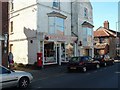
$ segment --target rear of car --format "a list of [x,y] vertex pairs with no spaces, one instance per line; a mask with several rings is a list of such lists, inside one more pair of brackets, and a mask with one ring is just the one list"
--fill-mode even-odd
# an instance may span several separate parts
[[78,57],[73,57],[69,60],[67,69],[69,70],[67,71],[76,70],[77,70],[85,72],[89,69],[94,68],[99,68],[100,67],[99,62],[100,61],[93,61],[92,57],[88,56],[82,56]]
[[113,65],[114,63],[114,59],[110,58],[109,55],[96,55],[94,58],[94,60],[96,60],[100,61],[100,65],[105,67],[105,66],[109,65]]

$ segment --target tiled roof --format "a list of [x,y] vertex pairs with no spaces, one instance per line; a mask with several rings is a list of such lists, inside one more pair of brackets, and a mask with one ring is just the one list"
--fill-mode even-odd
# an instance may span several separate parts
[[116,33],[113,32],[103,27],[98,28],[95,32],[94,30],[94,37],[116,37]]

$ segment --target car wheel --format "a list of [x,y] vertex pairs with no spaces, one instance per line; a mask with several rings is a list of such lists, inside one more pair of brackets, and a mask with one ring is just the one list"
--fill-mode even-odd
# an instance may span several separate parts
[[96,68],[99,69],[100,67],[99,63],[98,65],[97,63]]
[[84,67],[82,68],[83,72],[86,72],[88,70],[86,69],[88,68]]
[[106,61],[104,64],[105,68],[107,65]]
[[22,77],[19,81],[19,87],[22,88],[27,88],[29,84],[29,79],[25,77],[23,79]]

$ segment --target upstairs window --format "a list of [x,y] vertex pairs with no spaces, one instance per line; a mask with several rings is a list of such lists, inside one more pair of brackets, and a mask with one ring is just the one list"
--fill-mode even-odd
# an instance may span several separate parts
[[55,17],[49,17],[49,33],[52,34],[64,35],[64,19],[63,18]]
[[13,21],[10,22],[10,28],[11,26],[10,30],[11,28],[10,33],[13,33]]
[[15,10],[14,9],[14,5],[13,0],[11,2],[11,11]]
[[84,17],[87,18],[88,18],[88,9],[86,8],[84,8]]
[[53,3],[53,8],[60,9],[60,1],[58,0],[54,0]]

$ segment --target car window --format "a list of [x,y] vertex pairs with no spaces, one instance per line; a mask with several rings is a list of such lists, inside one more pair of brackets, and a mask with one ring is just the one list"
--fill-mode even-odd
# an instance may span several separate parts
[[0,74],[2,74],[2,67],[0,65]]
[[10,71],[2,67],[0,67],[0,74],[5,74],[9,72]]
[[82,62],[83,61],[87,61],[88,59],[88,57],[81,57]]
[[70,60],[70,62],[79,62],[79,57],[72,57]]

